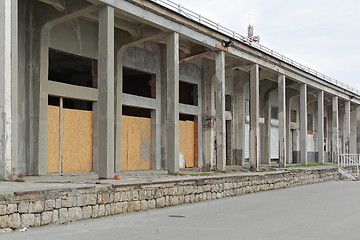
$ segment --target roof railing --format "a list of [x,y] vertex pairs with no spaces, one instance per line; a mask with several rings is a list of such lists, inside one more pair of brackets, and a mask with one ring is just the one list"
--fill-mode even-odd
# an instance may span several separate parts
[[165,7],[178,13],[189,19],[199,23],[210,28],[239,41],[243,43],[259,50],[282,61],[287,63],[300,69],[325,81],[347,90],[351,92],[360,96],[360,91],[350,86],[328,76],[308,67],[301,64],[273,50],[256,42],[254,42],[250,39],[239,34],[234,31],[227,28],[205,17],[200,14],[194,12],[170,0],[150,0]]

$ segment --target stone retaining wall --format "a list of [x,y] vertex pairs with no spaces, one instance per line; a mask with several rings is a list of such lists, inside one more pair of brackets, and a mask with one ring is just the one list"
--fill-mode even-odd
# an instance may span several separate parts
[[200,177],[193,180],[182,180],[152,183],[120,185],[103,185],[72,189],[67,189],[64,183],[64,189],[28,192],[18,192],[0,195],[0,225],[2,229],[16,229],[26,227],[40,226],[55,223],[61,224],[86,219],[163,207],[233,196],[254,192],[290,187],[307,184],[336,180],[340,178],[337,169],[324,169],[322,170],[296,170],[289,172],[256,174],[244,176],[230,176]]

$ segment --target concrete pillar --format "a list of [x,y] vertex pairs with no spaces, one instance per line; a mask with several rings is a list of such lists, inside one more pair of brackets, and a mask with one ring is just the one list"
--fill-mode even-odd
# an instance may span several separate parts
[[0,2],[0,87],[0,166],[0,177],[7,179],[11,178],[13,173],[17,173],[17,159],[18,149],[17,126],[18,122],[17,115],[18,82],[17,75],[18,68],[17,64],[18,46],[17,42],[18,30],[18,26],[17,22],[18,14],[17,0],[5,0]]
[[299,115],[300,121],[300,144],[301,160],[301,164],[306,166],[307,162],[307,85],[305,84],[301,84],[300,87],[300,117]]
[[263,130],[261,136],[261,140],[262,140],[260,144],[264,144],[261,153],[261,163],[266,164],[266,165],[271,164],[271,114],[270,97],[270,93],[268,90],[265,94],[264,101],[264,123],[261,130]]
[[338,129],[339,125],[338,112],[338,97],[336,96],[335,95],[332,99],[332,133],[331,152],[331,157],[332,163],[337,163],[338,149]]
[[167,165],[169,172],[174,173],[179,172],[179,37],[178,33],[173,32],[168,34],[167,39],[167,127],[166,131],[167,135]]
[[279,141],[279,165],[282,166],[286,166],[286,80],[285,75],[279,75],[278,78],[278,111]]
[[259,67],[256,63],[250,67],[250,141],[249,145],[250,151],[249,157],[250,159],[249,166],[251,170],[258,170],[259,166],[259,140]]
[[319,163],[325,164],[324,153],[324,91],[322,90],[321,89],[318,93],[318,124],[317,131],[318,149],[318,153]]
[[345,106],[344,123],[344,148],[343,153],[348,154],[350,153],[350,101],[345,101]]
[[109,6],[101,6],[99,10],[99,39],[98,62],[98,75],[99,79],[98,84],[98,158],[98,174],[99,178],[113,178],[114,174],[114,8]]
[[215,72],[215,68],[214,61],[203,57],[202,62],[202,85],[201,83],[202,91],[202,99],[203,107],[202,111],[203,115],[203,126],[202,131],[203,137],[203,170],[209,171],[213,169],[214,149],[214,138],[215,134],[214,127],[215,112],[214,103],[214,88],[213,79]]
[[248,78],[248,73],[244,72],[236,71],[234,81],[234,111],[233,115],[234,129],[234,141],[235,153],[234,151],[235,157],[235,165],[243,165],[243,161],[245,152],[244,148],[245,140],[244,142],[245,137],[244,133],[245,123],[245,101],[243,87],[244,89],[244,84]]
[[356,134],[356,148],[355,146],[358,155],[359,153],[360,155],[360,106],[359,104],[356,108],[356,125],[357,129]]
[[226,140],[225,117],[225,52],[221,51],[217,51],[215,55],[215,76],[216,106],[216,126],[217,162],[217,170],[222,172],[225,168],[226,162]]
[[245,111],[245,88],[246,84],[244,84],[241,89],[239,93],[238,92],[241,103],[240,104],[239,118],[240,138],[241,159],[241,165],[244,165],[245,163],[245,121],[246,116]]

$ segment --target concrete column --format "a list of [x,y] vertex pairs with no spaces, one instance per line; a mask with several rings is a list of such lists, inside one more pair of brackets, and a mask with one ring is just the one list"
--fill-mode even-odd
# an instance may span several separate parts
[[318,126],[317,133],[318,147],[318,151],[319,163],[325,164],[324,153],[324,91],[322,90],[321,89],[318,93]]
[[271,164],[271,135],[270,137],[271,131],[271,114],[270,97],[270,93],[268,90],[266,94],[265,92],[264,103],[264,113],[264,123],[260,128],[262,131],[260,144],[264,144],[262,145],[263,147],[261,153],[261,163],[266,164],[266,165]]
[[238,92],[241,103],[240,101],[239,120],[240,136],[240,140],[241,158],[241,165],[244,165],[245,163],[245,120],[246,116],[245,111],[245,92],[244,94],[246,84],[243,84],[241,89],[239,93]]
[[98,84],[98,157],[98,174],[99,178],[113,178],[114,174],[114,8],[109,6],[101,6],[99,10],[99,30],[98,75],[99,79]]
[[350,152],[350,101],[345,101],[345,106],[344,123],[344,151],[343,151],[345,154],[349,154]]
[[217,170],[222,172],[225,168],[226,162],[226,140],[225,117],[225,52],[221,51],[217,51],[215,57],[215,77],[216,107],[216,126],[217,162]]
[[7,179],[11,178],[12,174],[17,172],[17,155],[18,151],[17,124],[18,124],[17,117],[17,100],[18,96],[17,75],[17,51],[18,47],[17,42],[18,27],[17,20],[17,0],[5,0],[0,2],[0,87],[0,166],[0,177]]
[[249,166],[251,170],[258,170],[259,166],[259,140],[259,67],[256,63],[250,67],[250,141],[249,145],[250,151],[249,157],[250,159]]
[[300,117],[299,115],[300,121],[300,144],[301,160],[301,164],[306,166],[307,162],[307,86],[306,84],[302,84],[301,86],[300,84]]
[[356,148],[355,146],[358,155],[359,153],[360,155],[360,106],[359,104],[356,108],[356,125],[357,129],[356,134]]
[[167,135],[167,165],[169,172],[174,173],[179,172],[179,37],[178,33],[172,32],[167,37],[167,127],[166,131]]
[[202,62],[202,85],[201,83],[202,91],[202,100],[203,106],[202,104],[203,122],[202,127],[203,143],[203,170],[209,171],[213,169],[214,157],[214,138],[215,134],[214,127],[215,112],[214,103],[214,87],[213,80],[215,72],[215,68],[214,61],[203,57]]
[[233,115],[234,129],[234,143],[235,151],[234,150],[235,157],[235,165],[243,165],[244,153],[244,147],[243,147],[245,135],[244,136],[245,120],[245,100],[243,90],[244,80],[248,79],[248,73],[244,72],[236,71],[234,81],[234,111]]
[[332,136],[331,151],[331,155],[332,163],[337,163],[338,149],[338,129],[339,125],[338,114],[338,97],[336,96],[335,95],[332,99]]
[[279,75],[278,78],[278,108],[279,138],[279,165],[282,166],[286,166],[286,113],[286,80],[285,75]]

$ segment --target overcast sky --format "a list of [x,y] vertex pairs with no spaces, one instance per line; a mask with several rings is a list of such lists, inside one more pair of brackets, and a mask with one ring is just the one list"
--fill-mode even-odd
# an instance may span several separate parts
[[247,35],[247,27],[249,23],[249,13],[251,17],[251,22],[254,26],[254,35],[260,35],[261,44],[274,50],[302,64],[360,90],[360,0],[299,0],[295,1],[285,0],[228,0],[224,1],[208,0],[172,0],[183,6],[208,18],[245,36]]

